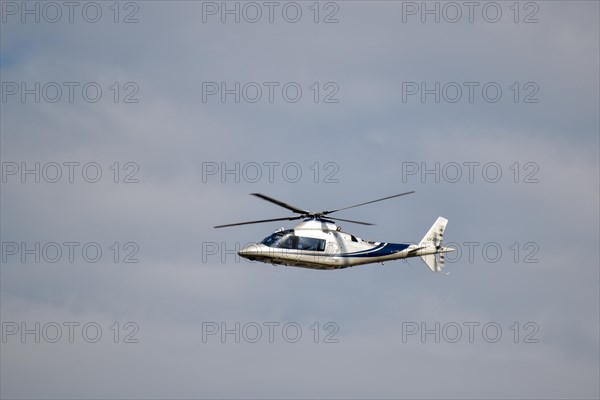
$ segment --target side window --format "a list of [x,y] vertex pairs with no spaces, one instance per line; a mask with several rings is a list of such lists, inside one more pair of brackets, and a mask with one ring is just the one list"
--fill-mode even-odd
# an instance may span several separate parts
[[325,251],[325,240],[313,238],[303,237],[298,237],[297,249],[301,250],[316,251]]
[[325,251],[326,245],[326,241],[324,240],[319,240],[318,246],[317,250],[320,251]]

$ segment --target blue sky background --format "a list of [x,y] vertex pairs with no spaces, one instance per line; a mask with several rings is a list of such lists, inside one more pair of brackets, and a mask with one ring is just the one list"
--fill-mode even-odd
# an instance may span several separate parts
[[[104,172],[98,183],[87,183],[78,172],[72,184],[64,177],[57,183],[7,176],[0,193],[2,243],[99,242],[104,253],[98,263],[89,263],[76,253],[75,261],[38,262],[5,253],[0,272],[0,315],[5,331],[8,324],[97,323],[103,328],[102,340],[88,344],[77,330],[73,344],[64,336],[56,343],[11,334],[1,343],[0,396],[9,398],[599,398],[599,292],[599,6],[597,2],[544,1],[521,5],[517,24],[510,3],[499,3],[503,16],[494,24],[486,21],[477,7],[472,24],[465,13],[456,24],[402,13],[408,2],[337,2],[336,24],[321,21],[335,6],[320,3],[320,22],[313,22],[313,2],[297,2],[303,13],[297,24],[284,21],[280,2],[272,22],[220,21],[218,14],[203,21],[203,2],[120,2],[119,23],[114,23],[112,2],[99,2],[103,17],[89,24],[76,8],[72,24],[65,12],[57,23],[20,19],[21,2],[2,2],[1,47],[1,155],[3,164],[98,163]],[[208,243],[229,248],[261,239],[282,225],[278,223],[214,230],[212,225],[287,215],[287,211],[247,195],[257,191],[311,210],[335,208],[411,190],[414,195],[340,213],[340,217],[375,222],[375,227],[341,224],[343,229],[365,239],[398,242],[419,240],[439,215],[450,219],[444,240],[458,244],[462,256],[447,263],[448,275],[434,274],[418,259],[327,272],[277,267],[204,252]],[[203,103],[203,83],[296,82],[304,92],[298,103],[286,102],[278,90],[272,103],[264,97],[256,103],[212,97]],[[498,103],[485,102],[478,90],[472,103],[464,96],[456,103],[412,96],[403,101],[405,83],[497,83],[503,91]],[[273,344],[264,336],[256,343],[213,336],[202,342],[204,324],[297,323],[304,333],[298,343],[288,343],[276,329]],[[95,82],[104,90],[100,101],[90,104],[76,89],[74,101],[41,102],[6,93],[10,81],[32,87],[36,83]],[[255,183],[229,175],[203,177],[203,163],[232,166],[278,162],[272,183],[265,176]],[[416,335],[402,341],[403,323],[461,324],[464,334],[457,343]],[[402,175],[409,162],[429,167],[463,165],[461,180]],[[499,342],[489,344],[476,328],[473,344],[466,338],[468,322],[499,324],[503,331]],[[137,243],[139,263],[115,263],[109,245]],[[135,322],[139,343],[114,343],[110,325]],[[136,163],[138,183],[113,183],[112,163]],[[510,86],[534,83],[536,103],[515,102]],[[303,176],[294,184],[280,173],[285,163],[298,163]],[[494,184],[482,175],[481,165],[498,164],[503,176]],[[323,343],[327,321],[336,324],[338,343]],[[327,82],[335,84],[337,104],[322,102]],[[122,102],[128,81],[137,86],[136,103]],[[535,323],[537,343],[524,343],[526,323]],[[481,249],[488,244],[503,251],[495,263]],[[326,164],[334,165],[336,183],[325,183]],[[470,183],[464,163],[480,162]],[[323,90],[315,104],[310,86],[316,81]],[[123,23],[123,18],[134,10],[138,23]],[[121,91],[118,103],[109,87],[117,82]],[[321,335],[315,344],[311,327],[317,321]],[[465,243],[479,243],[471,260]],[[535,10],[536,23],[523,23],[524,17]],[[510,327],[519,324],[518,344]],[[513,164],[521,173],[515,183]],[[314,182],[314,163],[321,173]]]

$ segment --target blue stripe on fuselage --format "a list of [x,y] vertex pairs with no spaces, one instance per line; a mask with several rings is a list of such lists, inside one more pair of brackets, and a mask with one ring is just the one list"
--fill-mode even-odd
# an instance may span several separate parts
[[368,253],[379,250],[379,249],[383,248],[386,244],[387,243],[381,243],[369,249],[357,251],[356,252],[346,253],[342,254],[345,256],[357,256],[363,254]]
[[343,254],[340,254],[339,257],[361,258],[364,257],[376,257],[385,256],[393,254],[400,252],[411,246],[408,244],[384,243],[366,252],[359,252]]

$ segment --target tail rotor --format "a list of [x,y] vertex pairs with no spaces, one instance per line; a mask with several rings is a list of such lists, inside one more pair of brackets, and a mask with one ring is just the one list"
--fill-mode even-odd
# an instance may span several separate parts
[[442,217],[439,217],[426,234],[421,241],[419,245],[426,249],[429,248],[433,250],[427,254],[421,256],[423,260],[433,272],[440,272],[444,266],[445,258],[445,253],[451,251],[455,250],[451,248],[444,248],[442,244],[443,240],[443,235],[448,222],[448,220]]

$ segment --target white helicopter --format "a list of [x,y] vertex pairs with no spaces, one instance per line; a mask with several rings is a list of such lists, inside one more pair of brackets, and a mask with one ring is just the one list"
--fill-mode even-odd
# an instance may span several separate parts
[[250,194],[287,209],[297,214],[289,217],[242,222],[215,226],[219,228],[277,221],[304,219],[295,228],[285,230],[281,228],[257,244],[248,245],[238,252],[240,256],[252,261],[324,270],[340,269],[363,264],[376,263],[419,256],[433,272],[441,272],[444,264],[444,253],[456,250],[442,245],[442,239],[448,220],[442,217],[438,218],[419,243],[393,243],[365,241],[351,234],[342,232],[333,220],[366,225],[374,225],[370,223],[330,217],[332,213],[414,193],[411,191],[342,208],[319,212],[313,212],[299,208],[259,193]]

